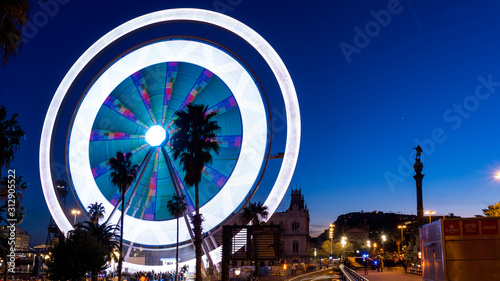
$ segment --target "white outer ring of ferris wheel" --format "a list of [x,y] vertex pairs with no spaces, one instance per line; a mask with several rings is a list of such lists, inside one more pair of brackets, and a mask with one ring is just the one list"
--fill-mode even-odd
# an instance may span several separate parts
[[[120,38],[132,32],[150,25],[175,21],[189,21],[213,25],[231,32],[240,37],[251,45],[264,59],[274,74],[282,93],[286,112],[287,132],[284,156],[278,177],[264,205],[268,207],[269,217],[275,212],[285,194],[290,183],[297,163],[300,145],[301,129],[300,113],[296,91],[289,73],[281,58],[268,42],[254,30],[237,20],[222,14],[206,10],[186,8],[172,9],[155,12],[135,18],[117,27],[99,39],[76,61],[68,72],[59,86],[52,100],[43,125],[40,147],[40,157],[39,162],[42,187],[52,187],[42,189],[52,216],[66,216],[61,208],[53,187],[51,168],[51,151],[52,135],[59,109],[70,86],[87,64],[101,51]],[[139,270],[150,270],[159,266],[147,266],[125,263],[128,267]],[[214,262],[220,261],[221,255],[220,247],[210,252]],[[57,225],[63,229],[72,229],[70,222],[65,220],[65,224]]]

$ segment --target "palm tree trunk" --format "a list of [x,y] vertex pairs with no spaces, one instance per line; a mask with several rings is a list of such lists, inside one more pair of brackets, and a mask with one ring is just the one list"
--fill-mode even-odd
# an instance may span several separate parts
[[121,203],[122,203],[121,221],[120,234],[119,256],[118,263],[118,281],[121,281],[122,279],[122,272],[123,252],[123,232],[124,214],[125,210],[124,208],[125,194],[122,195],[123,198]]
[[199,183],[195,183],[195,215],[193,219],[194,232],[195,236],[195,240],[196,264],[196,281],[202,281],[201,269],[202,263],[202,254],[201,241],[202,243],[201,234],[201,216],[199,212]]
[[[258,278],[260,277],[260,262],[257,258],[257,260],[255,260],[255,274],[254,276]],[[254,218],[254,221],[253,225],[258,226],[259,226],[259,221],[258,214],[256,214]],[[258,242],[256,238],[253,242],[256,244],[254,246],[256,250],[258,247]]]
[[176,253],[176,264],[175,281],[179,280],[178,279],[178,263],[179,257],[178,259],[179,251],[179,217],[177,217],[177,236]]

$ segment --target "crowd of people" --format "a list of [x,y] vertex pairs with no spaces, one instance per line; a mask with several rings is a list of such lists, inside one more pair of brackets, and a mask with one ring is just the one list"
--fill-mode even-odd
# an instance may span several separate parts
[[[123,274],[124,280],[131,281],[171,281],[175,280],[175,271],[159,272],[150,271],[148,272],[143,271],[141,272],[137,272],[130,274],[126,274],[128,273]],[[186,280],[188,276],[188,267],[186,265],[179,269],[179,273],[178,281]],[[106,278],[112,280],[118,279],[116,275],[113,277]]]

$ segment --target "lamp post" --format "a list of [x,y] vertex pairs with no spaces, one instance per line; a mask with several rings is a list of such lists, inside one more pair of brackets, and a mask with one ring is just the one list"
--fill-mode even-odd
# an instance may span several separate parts
[[80,214],[81,212],[78,210],[72,210],[72,212],[71,212],[74,216],[74,225],[76,225],[76,216]]
[[316,265],[317,263],[317,250],[318,249],[314,248],[314,261]]
[[334,224],[330,224],[329,234],[331,241],[331,252],[330,259],[334,258],[333,257],[333,240],[334,226],[335,226]]
[[384,257],[385,255],[385,249],[386,235],[383,235],[381,236],[382,240],[383,255]]
[[431,220],[432,213],[433,214],[437,213],[434,211],[433,211],[428,210],[427,212],[426,210],[424,214],[429,215],[429,223],[433,222]]
[[402,246],[404,241],[403,230],[404,229],[406,228],[406,225],[398,225],[398,227],[401,231],[401,238],[400,251],[402,250]]
[[239,268],[237,268],[237,270],[236,268],[234,272],[237,278],[237,281],[239,280],[239,276],[241,272]]
[[347,243],[347,237],[345,236],[344,235],[341,239],[341,242],[343,249]]

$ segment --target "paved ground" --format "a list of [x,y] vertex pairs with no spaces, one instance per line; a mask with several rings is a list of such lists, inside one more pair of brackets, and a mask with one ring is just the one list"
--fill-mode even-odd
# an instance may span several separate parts
[[423,277],[406,273],[404,273],[403,268],[399,267],[394,268],[384,268],[384,272],[378,272],[375,270],[370,270],[366,276],[364,270],[357,270],[358,273],[370,281],[421,281]]
[[[364,273],[364,269],[358,270],[357,271],[359,274],[366,278],[370,281],[421,281],[423,277],[419,276],[410,274],[405,274],[402,268],[399,267],[395,268],[385,268],[383,272],[378,272],[375,270],[370,270],[366,276]],[[261,281],[284,281],[282,280],[291,281],[295,281],[300,280],[303,278],[311,277],[308,274],[297,276],[286,276],[286,280],[284,276],[268,276],[260,278]],[[323,270],[318,272],[327,272],[327,270]]]
[[282,280],[291,281],[295,281],[303,279],[301,278],[306,278],[312,275],[314,275],[320,273],[325,273],[331,271],[331,269],[327,269],[323,270],[320,270],[309,273],[297,275],[298,276],[293,276],[287,275],[285,279],[285,276],[268,276],[262,277],[261,276],[260,281],[284,281]]

